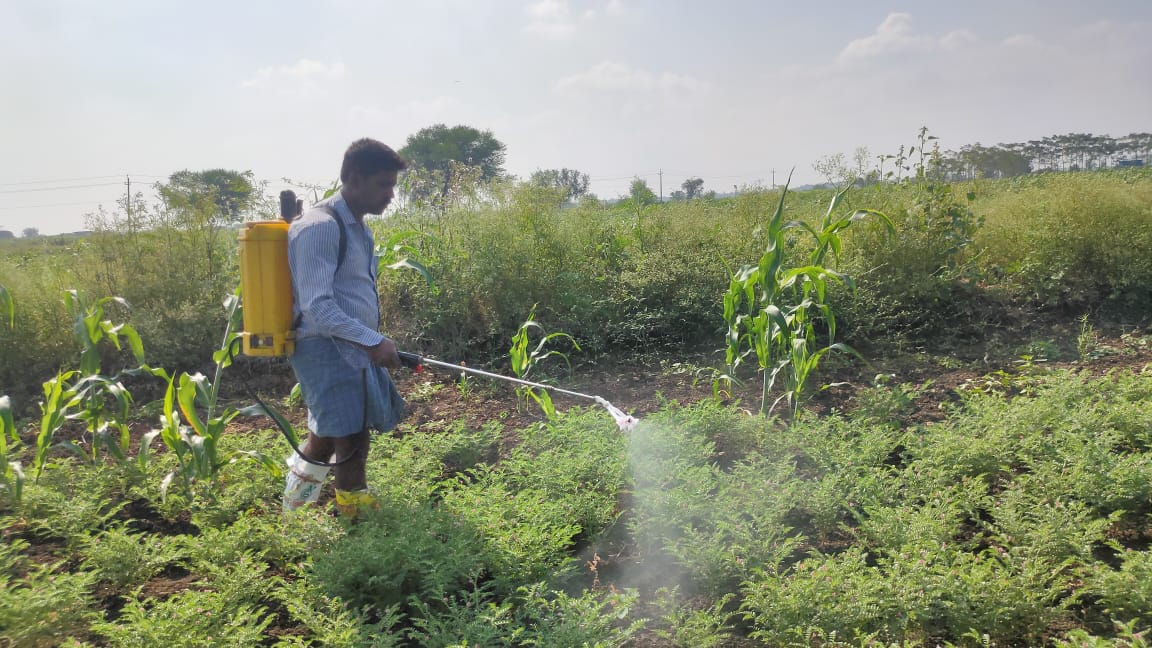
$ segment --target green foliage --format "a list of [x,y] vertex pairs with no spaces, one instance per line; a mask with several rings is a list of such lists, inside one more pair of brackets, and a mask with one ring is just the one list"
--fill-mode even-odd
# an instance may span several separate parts
[[223,169],[210,169],[196,172],[185,170],[174,173],[169,177],[168,182],[159,184],[159,193],[168,208],[219,224],[242,222],[244,215],[260,200],[252,171],[239,172]]
[[27,542],[16,540],[0,545],[0,640],[15,646],[44,647],[57,645],[70,636],[82,632],[88,620],[93,614],[90,610],[93,575],[85,572],[68,573],[61,563],[45,565],[31,564],[19,554],[28,547]]
[[591,646],[610,648],[624,646],[644,627],[646,620],[629,618],[638,601],[638,593],[634,591],[613,592],[601,594],[586,591],[577,596],[557,591],[550,592],[538,585],[520,588],[517,594],[523,601],[522,623],[529,629],[522,641],[524,646],[568,648]]
[[705,609],[691,609],[680,600],[677,590],[663,589],[657,592],[657,605],[661,608],[662,623],[667,629],[656,630],[656,634],[678,648],[721,648],[731,643],[735,636],[734,624],[737,613],[729,609],[734,598],[733,592],[723,595]]
[[1128,313],[1146,313],[1152,300],[1152,260],[1143,252],[1152,246],[1152,189],[1146,181],[1134,181],[1120,174],[1071,174],[1045,186],[1023,186],[1007,192],[1006,187],[988,199],[984,207],[988,222],[978,241],[988,250],[980,262],[988,271],[1001,276],[1006,289],[1038,305],[1080,312],[1106,307]]
[[[568,356],[560,351],[554,350],[545,351],[544,347],[551,341],[558,338],[567,339],[578,352],[581,348],[569,334],[561,332],[544,334],[542,326],[536,320],[536,305],[534,305],[527,319],[519,328],[513,337],[509,353],[513,372],[520,380],[526,380],[532,369],[541,361],[552,356],[560,356],[567,364]],[[549,419],[556,418],[556,412],[549,393],[546,389],[531,387],[517,387],[517,394],[524,396],[525,400],[529,397],[536,401]],[[530,335],[532,330],[540,331],[541,337],[533,349],[529,349]]]
[[10,459],[10,442],[13,449],[19,445],[20,441],[11,409],[10,397],[6,396],[0,396],[0,488],[3,492],[5,498],[9,497],[18,502],[22,499],[24,476],[20,462]]
[[339,599],[324,595],[320,586],[310,580],[301,578],[287,583],[273,593],[295,621],[301,623],[312,635],[307,638],[297,637],[295,644],[290,637],[282,638],[278,646],[310,646],[317,645],[335,648],[399,648],[404,645],[404,634],[396,630],[403,617],[397,606],[377,612],[372,610],[375,619],[369,619],[366,611],[348,610]]
[[587,193],[590,181],[589,175],[572,169],[565,168],[561,169],[547,169],[534,171],[530,177],[529,182],[538,186],[557,190],[560,194],[562,202],[578,200]]
[[[748,355],[754,354],[763,377],[760,411],[770,413],[780,401],[786,401],[793,421],[804,399],[809,380],[824,355],[833,350],[855,353],[851,348],[836,342],[836,318],[826,298],[830,285],[834,282],[852,287],[851,278],[823,266],[828,251],[838,258],[841,251],[841,231],[869,215],[876,215],[887,223],[887,216],[871,210],[856,210],[846,216],[834,216],[848,189],[842,190],[834,196],[818,229],[798,221],[784,222],[783,217],[788,188],[786,183],[764,233],[767,240],[766,248],[757,265],[748,265],[733,275],[724,298],[723,316],[728,326],[726,363],[732,376]],[[815,244],[804,265],[789,268],[786,263],[787,231],[795,228],[804,228],[815,238]],[[769,393],[779,378],[784,391],[772,406],[768,406]],[[818,323],[826,332],[828,343],[822,346],[818,343]]]
[[1124,550],[1120,557],[1122,561],[1118,570],[1099,563],[1094,566],[1085,589],[1085,594],[1099,597],[1104,607],[1104,611],[1115,619],[1140,622],[1145,626],[1152,624],[1152,554],[1146,551]]
[[367,606],[381,612],[396,606],[404,608],[419,600],[431,600],[444,598],[477,579],[485,570],[480,555],[480,538],[476,529],[466,522],[427,505],[407,506],[382,500],[380,510],[372,512],[335,542],[330,550],[314,557],[312,576],[321,587],[332,596],[338,596],[354,610]]
[[493,136],[492,131],[483,131],[464,125],[448,127],[444,124],[438,124],[422,129],[409,136],[404,147],[398,151],[413,166],[446,174],[450,171],[450,163],[454,162],[481,168],[481,180],[488,181],[499,178],[502,174],[507,147]]
[[186,553],[179,543],[170,538],[133,531],[123,525],[114,525],[86,539],[80,551],[84,569],[92,574],[96,581],[122,591],[141,585],[170,566],[179,564]]
[[[191,499],[197,496],[192,487],[197,483],[206,486],[203,495],[214,497],[220,471],[227,465],[242,459],[249,459],[264,467],[271,475],[280,476],[282,471],[278,463],[262,452],[253,450],[226,452],[221,448],[221,438],[227,426],[240,413],[235,407],[228,407],[218,412],[219,391],[223,372],[231,363],[231,352],[238,337],[237,330],[240,326],[240,301],[238,288],[225,302],[226,324],[222,343],[213,356],[215,363],[215,378],[211,381],[200,373],[168,376],[160,370],[152,372],[167,379],[167,388],[164,395],[159,436],[176,458],[178,467],[165,477],[160,490],[166,494],[169,486],[176,478],[180,479],[186,496]],[[197,408],[206,409],[206,416],[202,419]]]
[[248,557],[236,563],[211,569],[207,579],[195,589],[185,591],[162,600],[149,597],[142,600],[130,599],[115,622],[99,620],[92,624],[91,629],[115,646],[141,648],[165,645],[174,645],[204,647],[216,646],[225,641],[234,645],[258,645],[274,618],[261,603],[263,592],[278,580],[264,573],[262,566]]
[[0,316],[7,320],[8,328],[15,329],[15,313],[16,311],[13,297],[5,286],[0,283]]

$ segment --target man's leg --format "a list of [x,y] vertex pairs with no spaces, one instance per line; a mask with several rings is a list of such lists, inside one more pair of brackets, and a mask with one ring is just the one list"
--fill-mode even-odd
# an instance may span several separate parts
[[315,436],[310,432],[306,441],[301,447],[299,456],[295,451],[287,460],[289,471],[286,477],[283,506],[286,511],[295,510],[307,504],[316,502],[330,469],[329,467],[317,465],[305,461],[303,457],[316,461],[329,462],[334,451],[334,440]]
[[[335,481],[335,487],[340,490],[350,491],[367,489],[366,472],[366,462],[369,449],[369,432],[365,430],[345,437],[337,437],[330,440],[334,442],[334,455],[333,462],[343,462],[334,467]],[[348,461],[343,460],[351,455]]]
[[376,504],[375,498],[367,492],[366,467],[370,435],[366,429],[355,434],[345,437],[334,438],[335,446],[335,456],[334,461],[339,462],[347,457],[351,458],[334,468],[337,507],[341,514],[347,517],[356,517],[361,509],[367,507],[374,508]]

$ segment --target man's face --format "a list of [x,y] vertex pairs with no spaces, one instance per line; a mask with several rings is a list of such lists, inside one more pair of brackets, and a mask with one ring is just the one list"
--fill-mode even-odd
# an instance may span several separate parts
[[369,175],[352,174],[346,183],[343,192],[345,198],[367,213],[375,215],[382,214],[394,197],[394,189],[397,183],[398,175],[397,171],[383,171]]

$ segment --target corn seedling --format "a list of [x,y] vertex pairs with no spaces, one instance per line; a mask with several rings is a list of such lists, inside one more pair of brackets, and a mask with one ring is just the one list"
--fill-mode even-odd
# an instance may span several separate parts
[[[220,348],[214,352],[215,369],[214,381],[199,373],[165,377],[168,381],[158,435],[177,458],[178,468],[164,478],[160,488],[165,496],[173,480],[180,478],[187,494],[192,498],[194,483],[207,483],[210,489],[215,488],[219,471],[226,465],[246,456],[256,461],[274,475],[279,475],[279,465],[261,452],[251,450],[222,455],[219,448],[220,438],[227,426],[240,412],[231,406],[216,414],[219,404],[219,390],[224,369],[231,365],[232,359],[230,351],[242,319],[238,289],[225,300],[226,324]],[[206,415],[201,417],[197,405],[205,409]]]
[[4,395],[0,400],[0,486],[12,494],[13,498],[18,502],[22,497],[23,483],[24,477],[20,463],[9,459],[9,440],[14,445],[18,445],[20,440],[16,430],[9,397]]
[[144,354],[142,342],[134,328],[127,324],[115,324],[110,320],[104,319],[104,306],[111,302],[118,304],[127,309],[128,303],[119,297],[104,297],[90,306],[76,290],[67,290],[65,294],[65,301],[73,321],[73,333],[75,340],[81,345],[81,355],[79,371],[82,376],[88,376],[100,373],[101,367],[99,343],[106,340],[112,343],[117,350],[121,349],[120,337],[125,339],[138,362],[144,363]]
[[418,251],[406,241],[422,235],[417,230],[407,230],[391,234],[384,243],[376,247],[376,253],[378,260],[377,275],[383,274],[384,269],[393,270],[408,269],[417,272],[425,279],[433,294],[439,293],[431,273],[422,263],[412,258]]
[[73,336],[81,348],[80,369],[60,372],[55,378],[43,383],[44,399],[41,403],[41,424],[33,466],[35,479],[39,478],[47,460],[47,453],[54,446],[70,450],[85,459],[89,454],[73,441],[53,444],[55,433],[69,420],[83,421],[86,430],[92,434],[91,462],[97,460],[101,446],[119,461],[125,462],[129,444],[128,416],[132,401],[131,395],[118,378],[101,375],[100,344],[107,341],[120,350],[122,336],[136,359],[141,365],[144,360],[143,344],[131,325],[114,323],[104,317],[104,306],[111,302],[127,307],[125,300],[114,297],[104,298],[89,306],[77,291],[65,291],[65,301],[73,320]]
[[70,410],[80,402],[75,390],[67,384],[78,372],[72,370],[58,373],[56,377],[43,383],[44,400],[40,402],[41,416],[41,423],[36,442],[36,449],[32,465],[34,480],[38,480],[45,466],[48,452],[53,446],[54,435],[69,419]]
[[[535,321],[536,304],[531,310],[527,321],[522,323],[513,337],[509,353],[513,372],[520,379],[524,381],[535,365],[542,360],[553,355],[561,357],[567,362],[567,355],[557,350],[545,350],[546,343],[557,338],[567,338],[578,352],[580,348],[571,335],[561,332],[544,334],[535,347],[530,349],[530,331],[535,330],[543,332],[543,328]],[[550,395],[545,390],[537,390],[531,387],[519,387],[516,392],[526,400],[530,397],[538,404],[550,420],[555,418],[556,414]]]
[[[869,215],[880,217],[893,230],[892,224],[884,214],[871,210],[856,210],[847,215],[834,215],[849,188],[844,188],[834,196],[818,229],[799,221],[785,222],[783,218],[788,179],[765,232],[768,244],[757,265],[745,267],[733,275],[724,300],[724,318],[728,325],[726,360],[731,376],[749,354],[754,354],[763,377],[760,413],[771,412],[781,401],[786,401],[793,421],[802,402],[807,384],[823,356],[833,350],[855,353],[849,346],[835,342],[836,324],[834,313],[826,301],[829,286],[834,282],[852,288],[852,278],[823,266],[828,251],[838,258],[841,248],[841,231]],[[806,230],[816,241],[805,266],[785,268],[787,232],[796,229]],[[779,379],[783,383],[784,393],[769,407],[767,403],[770,391]],[[821,322],[827,334],[827,345],[819,347],[817,325]]]
[[14,301],[10,293],[4,285],[0,284],[0,317],[7,321],[9,330],[15,329],[15,310]]

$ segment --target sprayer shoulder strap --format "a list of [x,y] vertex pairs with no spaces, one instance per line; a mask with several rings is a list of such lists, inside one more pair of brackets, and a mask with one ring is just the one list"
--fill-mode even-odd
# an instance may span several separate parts
[[320,207],[331,216],[336,223],[339,229],[339,234],[338,253],[336,267],[338,272],[345,259],[347,251],[347,240],[348,236],[346,226],[334,206],[330,204]]

